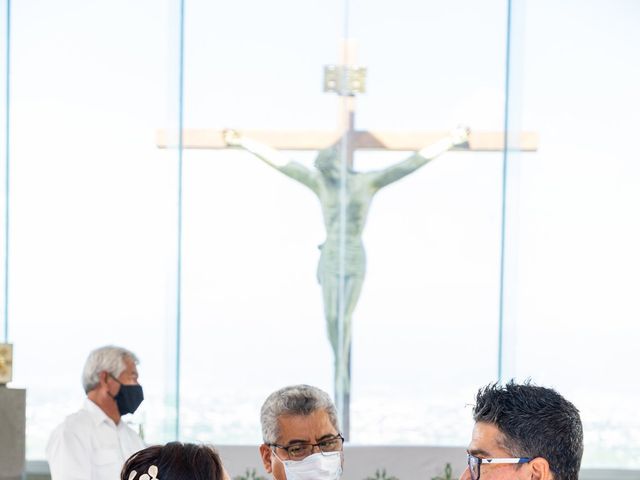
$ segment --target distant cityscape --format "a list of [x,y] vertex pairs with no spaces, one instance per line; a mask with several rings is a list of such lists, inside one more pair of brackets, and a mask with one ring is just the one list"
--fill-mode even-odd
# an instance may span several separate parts
[[[427,407],[424,398],[399,397],[379,392],[371,392],[359,395],[352,405],[351,443],[355,445],[379,445],[384,444],[405,445],[458,446],[463,448],[467,445],[472,427],[471,407],[460,404],[453,404],[446,398],[429,398]],[[236,392],[235,396],[227,395],[214,396],[194,395],[183,399],[181,406],[181,440],[211,443],[215,445],[258,445],[261,441],[258,410],[264,399],[248,392]],[[585,435],[584,468],[619,468],[640,469],[640,417],[628,414],[640,400],[629,398],[616,404],[618,408],[610,408],[608,399],[592,395],[592,404],[581,406]],[[50,432],[67,415],[77,410],[83,401],[82,397],[70,398],[62,392],[49,391],[46,395],[35,392],[29,398],[27,413],[27,460],[40,460],[45,458],[45,447]],[[166,418],[167,408],[155,399],[151,398],[144,402],[140,412],[124,420],[142,433],[147,443],[159,443],[173,439],[173,432],[163,420],[157,421],[151,419]]]

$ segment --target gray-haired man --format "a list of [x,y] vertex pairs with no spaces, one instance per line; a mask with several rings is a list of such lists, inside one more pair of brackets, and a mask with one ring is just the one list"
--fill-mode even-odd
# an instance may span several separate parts
[[145,447],[139,436],[121,420],[121,416],[135,411],[143,399],[142,387],[138,384],[137,357],[131,352],[123,348],[112,346],[106,346],[92,351],[87,358],[82,375],[83,386],[87,395],[83,408],[79,411],[67,417],[62,424],[55,429],[49,440],[46,451],[51,473],[52,480],[113,480],[118,478],[123,464],[129,456]]
[[336,408],[328,394],[318,388],[306,385],[296,385],[283,388],[269,395],[261,409],[261,424],[264,443],[260,447],[260,453],[266,471],[272,475],[275,480],[336,480],[341,477],[343,461],[343,438],[339,431]]

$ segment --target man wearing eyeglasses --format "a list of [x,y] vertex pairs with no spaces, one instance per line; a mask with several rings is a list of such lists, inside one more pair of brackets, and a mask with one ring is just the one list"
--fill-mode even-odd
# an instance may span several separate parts
[[341,477],[343,462],[343,444],[344,440],[339,431],[336,408],[328,394],[318,388],[306,385],[296,385],[283,388],[269,395],[261,409],[261,424],[264,443],[260,447],[260,453],[266,471],[272,475],[275,480],[337,480]]
[[478,390],[473,413],[475,424],[468,450],[468,466],[460,480],[577,480],[583,451],[583,432],[579,412],[573,405],[552,389],[533,385],[529,383],[517,384],[512,381],[505,385],[491,384]]

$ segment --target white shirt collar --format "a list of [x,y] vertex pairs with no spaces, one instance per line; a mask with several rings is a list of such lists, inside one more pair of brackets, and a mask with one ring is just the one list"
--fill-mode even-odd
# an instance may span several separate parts
[[113,420],[96,404],[91,400],[86,397],[82,408],[87,411],[90,415],[93,422],[96,426],[103,422],[107,421],[115,426],[117,426]]

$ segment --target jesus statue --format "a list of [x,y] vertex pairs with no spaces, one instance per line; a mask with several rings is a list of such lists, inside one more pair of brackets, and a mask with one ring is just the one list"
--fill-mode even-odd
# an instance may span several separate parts
[[366,263],[362,235],[372,199],[380,189],[410,174],[452,148],[467,142],[469,132],[468,128],[458,127],[440,140],[416,152],[404,160],[381,170],[361,172],[348,168],[344,172],[338,144],[319,151],[315,163],[315,170],[285,157],[278,151],[266,145],[244,137],[235,130],[225,130],[223,134],[226,145],[244,149],[277,170],[311,189],[319,199],[326,231],[326,239],[320,247],[321,252],[317,273],[317,279],[322,288],[324,311],[330,342],[334,353],[336,398],[339,392],[350,393],[350,356],[352,315],[360,295],[365,275]]

